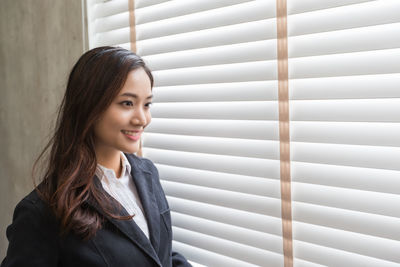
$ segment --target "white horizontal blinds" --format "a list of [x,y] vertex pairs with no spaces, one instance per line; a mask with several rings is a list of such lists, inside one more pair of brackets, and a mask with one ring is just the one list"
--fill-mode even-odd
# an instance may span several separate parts
[[[152,55],[169,52],[193,49],[195,53],[202,52],[199,48],[209,48],[218,49],[218,45],[233,45],[226,48],[236,48],[239,43],[244,43],[252,41],[260,41],[276,38],[276,21],[271,18],[275,15],[274,1],[256,1],[238,0],[224,1],[226,6],[222,8],[227,10],[220,13],[221,8],[218,1],[214,1],[208,0],[203,2],[210,6],[215,6],[220,7],[212,10],[188,14],[161,20],[163,23],[156,21],[142,25],[136,21],[138,46],[140,43],[141,49],[137,51],[142,55]],[[170,1],[159,5],[152,8],[175,3],[179,3],[183,6],[194,1]],[[235,56],[241,62],[246,62],[246,55],[239,54]],[[252,9],[248,6],[264,4],[265,8],[261,9]],[[137,19],[141,17],[141,9],[135,10]],[[169,35],[164,35],[164,32],[170,32]],[[235,23],[235,18],[241,23]],[[237,7],[234,5],[244,5]]]
[[[137,50],[154,70],[156,103],[153,109],[153,121],[144,137],[144,156],[151,158],[159,169],[172,211],[174,230],[174,247],[194,262],[210,266],[283,266],[280,188],[278,102],[275,1],[248,1],[244,0],[196,1],[135,0]],[[288,1],[290,120],[294,266],[399,266],[400,236],[399,192],[400,162],[400,91],[398,85],[400,81],[400,1],[326,0]],[[129,24],[128,1],[102,1],[88,0],[90,47],[106,44],[124,44],[129,49]]]
[[294,266],[302,266],[301,260],[327,266],[400,266],[400,124],[400,1],[302,1],[288,0],[289,88],[290,88],[292,199],[294,251]]
[[281,210],[280,192],[276,44],[276,12],[275,1],[214,0],[194,1],[165,1],[158,4],[140,7],[138,2],[135,10],[137,51],[149,65],[155,77],[153,119],[144,136],[143,155],[151,159],[157,166],[171,208],[174,234],[174,249],[183,253],[189,260],[208,266],[283,266]]
[[91,48],[108,45],[120,46],[130,50],[130,34],[129,11],[129,0],[87,0],[89,43],[89,48]]

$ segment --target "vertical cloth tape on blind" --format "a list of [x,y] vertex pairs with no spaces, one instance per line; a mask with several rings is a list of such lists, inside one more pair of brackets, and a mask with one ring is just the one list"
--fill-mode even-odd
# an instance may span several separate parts
[[287,31],[287,4],[286,0],[277,0],[277,41],[278,63],[278,81],[279,103],[279,124],[280,158],[280,172],[281,194],[282,224],[284,263],[284,267],[293,267],[293,262],[292,228],[291,189],[290,162],[290,143],[289,112],[289,99],[288,76],[288,54]]

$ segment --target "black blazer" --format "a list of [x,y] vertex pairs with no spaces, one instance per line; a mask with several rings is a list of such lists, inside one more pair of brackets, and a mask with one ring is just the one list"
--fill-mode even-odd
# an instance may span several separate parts
[[[131,172],[141,200],[149,228],[150,241],[132,219],[127,221],[108,218],[101,209],[94,204],[87,203],[107,218],[103,226],[94,237],[87,241],[83,241],[72,233],[60,238],[57,222],[47,206],[38,196],[35,190],[23,199],[15,208],[12,224],[7,229],[7,236],[9,243],[7,254],[0,267],[20,267],[25,266],[36,267],[96,267],[106,266],[125,267],[139,267],[156,266],[169,267],[173,266],[186,267],[191,266],[183,256],[172,251],[172,235],[170,211],[165,195],[159,181],[158,171],[150,160],[138,157],[132,154],[125,154],[132,167]],[[121,214],[127,214],[124,209]]]

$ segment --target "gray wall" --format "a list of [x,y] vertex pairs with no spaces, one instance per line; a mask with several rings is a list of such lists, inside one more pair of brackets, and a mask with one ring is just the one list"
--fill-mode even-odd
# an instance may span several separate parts
[[0,0],[0,150],[0,263],[5,255],[8,244],[5,233],[7,226],[11,223],[13,210],[17,202],[34,188],[30,175],[33,162],[40,151],[48,137],[50,129],[53,125],[55,118],[55,112],[63,93],[69,71],[84,49],[82,28],[82,7],[81,0]]

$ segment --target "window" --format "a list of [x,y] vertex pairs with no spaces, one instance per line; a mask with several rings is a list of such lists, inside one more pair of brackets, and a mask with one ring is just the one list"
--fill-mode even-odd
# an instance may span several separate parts
[[[174,247],[191,261],[208,266],[283,266],[286,252],[283,247],[280,160],[277,35],[276,0],[210,0],[134,1],[134,24],[130,20],[129,0],[95,1],[88,0],[89,36],[90,46],[117,45],[130,48],[133,39],[137,51],[149,65],[155,77],[153,119],[143,139],[143,155],[151,159],[157,166],[171,207],[174,232]],[[400,28],[400,2],[393,0],[370,1],[362,0],[295,1],[287,0],[287,10],[290,131],[290,153],[293,266],[397,266],[400,262]]]

